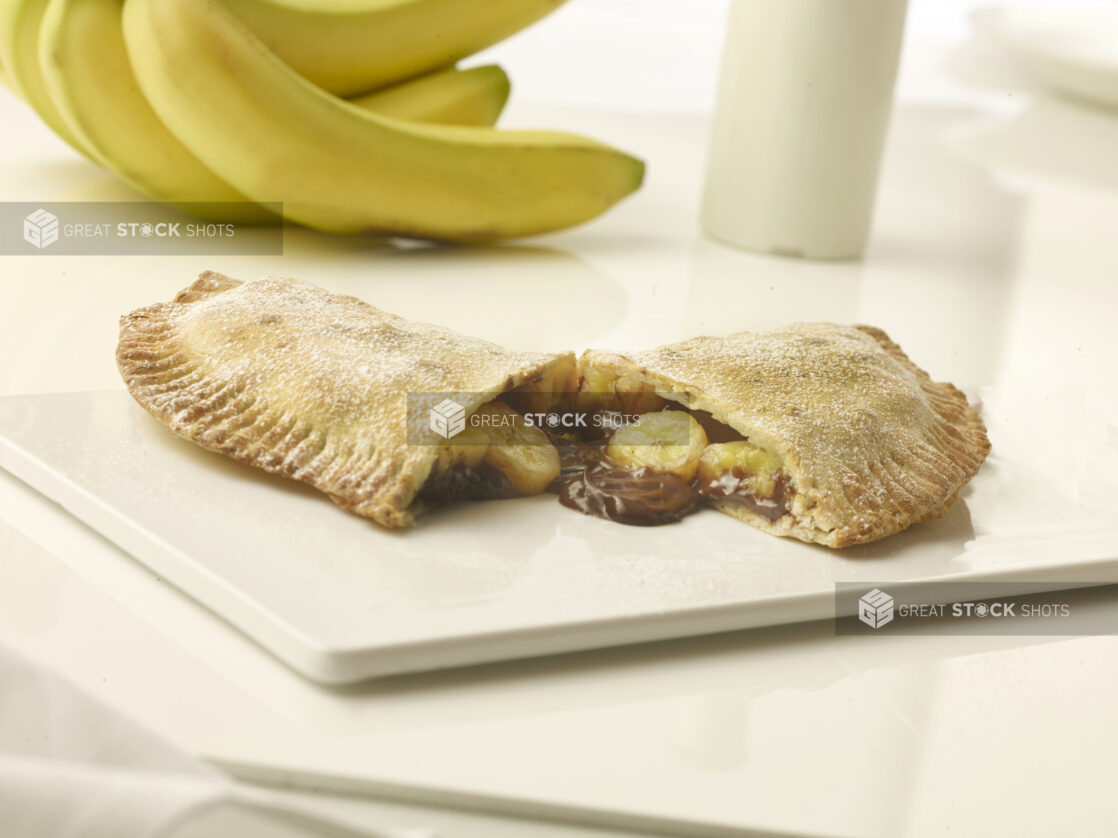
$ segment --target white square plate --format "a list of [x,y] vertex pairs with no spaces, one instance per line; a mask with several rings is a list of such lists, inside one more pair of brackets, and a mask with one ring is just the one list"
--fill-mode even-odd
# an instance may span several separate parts
[[[1094,492],[1098,512],[1066,496],[1028,489],[1038,483],[1012,461],[993,457],[947,517],[877,543],[839,552],[767,536],[711,510],[661,528],[632,528],[582,516],[560,506],[553,496],[459,506],[431,516],[410,532],[389,532],[339,509],[309,488],[243,467],[175,437],[119,391],[0,398],[0,465],[42,492],[310,678],[339,684],[382,675],[833,617],[835,583],[865,580],[929,584],[959,579],[1058,580],[1057,586],[1118,580],[1118,533],[1104,509],[1105,493]],[[1013,439],[1005,435],[1006,454],[1013,455]]]

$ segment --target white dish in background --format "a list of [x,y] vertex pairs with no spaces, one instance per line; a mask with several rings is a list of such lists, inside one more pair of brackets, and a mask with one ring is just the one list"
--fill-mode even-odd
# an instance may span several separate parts
[[767,536],[711,510],[659,529],[626,527],[579,515],[560,506],[552,496],[459,506],[431,516],[410,532],[389,532],[341,510],[307,487],[249,469],[177,438],[133,403],[126,392],[10,396],[0,400],[0,465],[57,502],[309,678],[339,684],[376,676],[832,617],[836,582],[889,581],[924,584],[967,579],[1038,580],[1088,584],[1118,581],[1118,532],[1108,511],[1109,487],[1091,489],[1091,506],[1040,483],[1031,469],[1033,431],[1019,450],[1012,440],[1028,422],[1050,422],[1043,413],[1019,414],[1021,404],[992,392],[992,431],[1000,449],[947,517],[882,541],[838,552]]
[[1026,3],[980,9],[971,15],[972,23],[979,32],[995,40],[1013,53],[1039,81],[1060,92],[1097,104],[1118,109],[1118,4],[1077,0],[1064,2]]

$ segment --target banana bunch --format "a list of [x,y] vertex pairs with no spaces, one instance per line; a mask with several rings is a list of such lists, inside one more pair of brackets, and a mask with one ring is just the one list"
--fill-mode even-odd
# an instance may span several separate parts
[[587,138],[551,131],[500,131],[493,127],[509,95],[509,79],[498,66],[458,69],[457,61],[522,29],[558,7],[559,0],[0,0],[0,76],[67,144],[147,196],[216,221],[266,224],[280,219],[263,205],[282,203],[284,218],[327,232],[384,234],[471,243],[538,234],[566,228],[594,218],[640,186],[645,168],[640,160]]

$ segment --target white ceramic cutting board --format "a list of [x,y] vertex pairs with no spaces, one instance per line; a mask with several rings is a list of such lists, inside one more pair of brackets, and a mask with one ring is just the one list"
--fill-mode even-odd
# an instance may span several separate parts
[[[337,508],[310,488],[254,471],[178,439],[133,403],[126,393],[116,391],[0,398],[0,465],[57,502],[308,677],[337,684],[397,673],[832,617],[835,583],[851,581],[1045,578],[1067,583],[1118,581],[1118,537],[1103,489],[1089,493],[1098,509],[1073,496],[1032,491],[1026,463],[1014,462],[1014,437],[1004,434],[1004,454],[994,457],[946,518],[874,544],[839,552],[767,536],[711,511],[662,528],[630,528],[579,515],[560,506],[552,496],[462,506],[433,515],[409,532],[389,532]],[[1004,397],[995,405],[999,416],[1015,407]]]

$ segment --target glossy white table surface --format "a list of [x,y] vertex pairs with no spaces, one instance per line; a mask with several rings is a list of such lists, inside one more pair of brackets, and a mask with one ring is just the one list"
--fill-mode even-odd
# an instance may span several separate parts
[[[200,754],[262,781],[307,783],[408,800],[416,809],[341,797],[329,804],[362,816],[419,821],[425,814],[448,835],[548,834],[543,827],[434,810],[435,803],[698,835],[742,834],[739,830],[820,836],[1109,835],[1118,819],[1115,706],[1118,695],[1118,640],[1112,637],[836,637],[825,623],[474,668],[333,691],[303,680],[22,485],[0,474],[0,638],[49,662],[92,691]],[[774,260],[728,250],[701,238],[696,221],[705,147],[704,91],[713,77],[712,36],[701,20],[672,29],[665,0],[633,34],[633,63],[617,62],[618,45],[591,37],[568,103],[555,102],[556,79],[538,68],[558,60],[585,12],[561,11],[552,26],[502,48],[515,78],[521,61],[525,87],[508,121],[569,127],[641,152],[651,164],[646,189],[597,223],[553,238],[486,250],[399,252],[295,230],[282,257],[203,260],[186,257],[0,257],[0,394],[120,388],[112,358],[119,313],[171,295],[205,267],[241,276],[296,275],[396,311],[520,346],[640,345],[806,318],[882,325],[932,374],[970,388],[993,383],[1019,393],[1019,411],[1075,403],[1094,432],[1070,439],[1056,426],[1037,442],[1037,491],[1068,491],[1066,462],[1118,468],[1118,406],[1112,360],[1118,347],[1118,163],[1118,119],[1041,96],[995,93],[980,49],[955,50],[962,24],[928,2],[914,6],[914,19],[928,24],[906,53],[871,251],[863,263],[819,264]],[[10,97],[1,97],[0,200],[72,200],[122,196],[118,188],[58,144]],[[664,85],[646,36],[676,39],[695,67]],[[1079,594],[1083,608],[1118,608],[1112,589]],[[601,86],[586,75],[612,61],[619,69]],[[629,6],[619,1],[594,19],[604,27]],[[554,835],[598,833],[555,826]],[[664,102],[648,94],[660,82]]]

